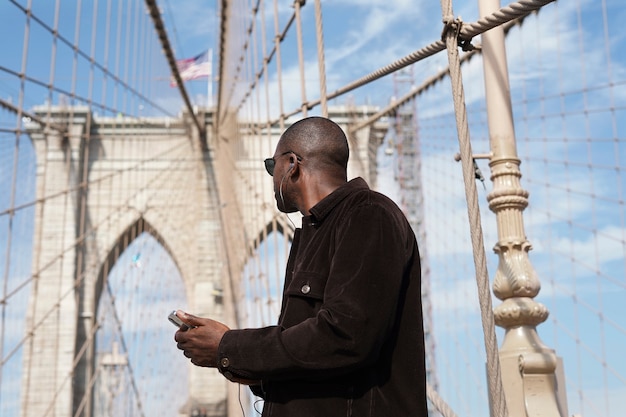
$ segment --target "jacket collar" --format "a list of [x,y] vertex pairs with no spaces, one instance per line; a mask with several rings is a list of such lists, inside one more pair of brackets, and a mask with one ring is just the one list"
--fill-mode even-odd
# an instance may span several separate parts
[[349,195],[358,190],[369,190],[369,186],[362,177],[357,177],[342,185],[320,201],[310,209],[311,216],[311,221],[316,223],[319,222],[323,222],[324,220],[335,207]]

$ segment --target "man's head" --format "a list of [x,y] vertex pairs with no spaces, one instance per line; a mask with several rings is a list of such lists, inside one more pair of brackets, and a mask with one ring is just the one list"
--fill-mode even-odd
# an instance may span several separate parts
[[340,185],[347,181],[347,166],[349,155],[349,149],[345,134],[337,124],[326,118],[320,117],[309,117],[296,122],[285,131],[278,142],[273,158],[266,159],[266,167],[274,178],[274,190],[279,210],[286,212],[301,211],[304,215],[311,206]]

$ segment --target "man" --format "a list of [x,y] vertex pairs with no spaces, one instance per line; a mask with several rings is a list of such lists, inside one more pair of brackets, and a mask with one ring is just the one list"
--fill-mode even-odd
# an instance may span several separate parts
[[256,329],[230,330],[221,323],[179,312],[182,320],[195,327],[187,331],[178,331],[175,336],[179,348],[197,366],[216,367],[228,380],[250,384],[253,391],[265,399],[263,417],[384,417],[427,416],[419,252],[414,233],[401,211],[390,199],[370,189],[362,178],[347,181],[348,145],[345,135],[338,125],[326,118],[310,117],[293,124],[280,138],[274,156],[265,161],[267,172],[273,176],[275,196],[279,210],[286,213],[298,211],[303,214],[302,229],[296,229],[287,265],[282,304],[278,325]]

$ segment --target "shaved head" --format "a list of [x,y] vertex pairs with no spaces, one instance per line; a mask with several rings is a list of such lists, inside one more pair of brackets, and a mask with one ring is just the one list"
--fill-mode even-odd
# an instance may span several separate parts
[[319,117],[310,117],[301,120],[290,126],[283,134],[279,142],[280,151],[293,151],[305,159],[309,168],[331,175],[346,174],[349,152],[347,139],[342,129],[335,123],[327,118]]

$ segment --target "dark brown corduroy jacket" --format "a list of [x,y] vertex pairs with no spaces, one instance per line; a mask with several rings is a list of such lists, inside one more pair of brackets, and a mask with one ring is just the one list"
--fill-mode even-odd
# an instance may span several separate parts
[[224,335],[219,348],[219,370],[228,378],[234,376],[263,381],[262,385],[251,388],[264,399],[263,417],[427,417],[427,412],[419,253],[414,233],[400,209],[388,198],[371,190],[363,179],[357,178],[340,187],[313,207],[310,215],[303,218],[302,228],[296,230],[287,266],[279,325],[257,329],[230,330]]

